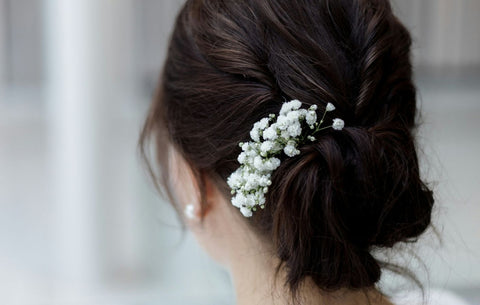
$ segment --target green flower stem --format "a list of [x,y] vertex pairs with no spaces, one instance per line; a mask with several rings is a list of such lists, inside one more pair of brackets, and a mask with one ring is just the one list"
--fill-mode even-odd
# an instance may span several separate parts
[[332,127],[334,125],[328,125],[330,126],[326,126],[319,129],[316,129],[313,134],[324,129]]
[[321,119],[319,125],[323,122],[323,118],[324,119],[327,112],[326,108]]

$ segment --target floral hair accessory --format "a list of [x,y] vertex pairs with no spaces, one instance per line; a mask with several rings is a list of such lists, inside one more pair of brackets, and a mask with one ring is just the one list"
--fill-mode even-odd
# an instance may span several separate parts
[[[240,164],[239,168],[228,177],[227,183],[231,189],[232,198],[231,203],[238,208],[245,217],[251,217],[253,212],[259,207],[263,209],[265,205],[265,196],[271,183],[272,172],[280,166],[279,156],[283,153],[289,157],[293,157],[301,153],[297,148],[307,140],[312,142],[316,140],[314,134],[319,131],[331,127],[336,130],[341,130],[344,126],[344,121],[339,118],[334,118],[331,126],[320,127],[327,112],[335,110],[334,104],[328,103],[321,119],[317,122],[317,105],[313,105],[306,109],[300,109],[302,103],[298,100],[292,100],[282,105],[279,115],[271,114],[255,123],[249,135],[253,141],[238,143],[242,150],[237,159]],[[309,127],[310,132],[302,132],[302,121]]]

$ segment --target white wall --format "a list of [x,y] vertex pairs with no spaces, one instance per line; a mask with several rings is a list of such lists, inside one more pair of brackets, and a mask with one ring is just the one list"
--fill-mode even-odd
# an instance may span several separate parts
[[414,50],[415,64],[420,66],[433,67],[468,67],[472,65],[478,65],[480,61],[480,33],[478,30],[480,27],[480,1],[476,0],[393,0],[393,8],[400,18],[412,30],[414,41]]

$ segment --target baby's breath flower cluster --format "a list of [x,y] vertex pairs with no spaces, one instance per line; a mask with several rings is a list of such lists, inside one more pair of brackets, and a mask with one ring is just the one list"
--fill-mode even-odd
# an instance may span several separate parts
[[[298,100],[292,100],[283,104],[277,118],[275,114],[270,114],[269,117],[263,118],[254,124],[250,134],[252,141],[238,143],[242,150],[238,157],[240,167],[228,177],[227,182],[233,196],[231,201],[234,206],[238,208],[245,217],[250,217],[257,207],[265,208],[265,196],[271,183],[272,172],[280,166],[280,156],[282,152],[289,157],[293,157],[301,153],[297,147],[306,141],[315,141],[314,133],[329,127],[340,131],[344,126],[344,120],[335,117],[331,126],[320,127],[327,112],[335,110],[334,104],[327,104],[321,120],[317,123],[317,105],[313,105],[306,109],[300,109],[302,103]],[[302,132],[302,125],[304,121],[309,128],[311,132]]]

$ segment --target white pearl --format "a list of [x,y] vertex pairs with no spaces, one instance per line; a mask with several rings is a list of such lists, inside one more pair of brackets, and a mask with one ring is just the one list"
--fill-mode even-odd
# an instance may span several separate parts
[[194,219],[195,218],[195,214],[194,212],[195,208],[193,204],[187,204],[185,207],[184,212],[186,217],[190,219]]

